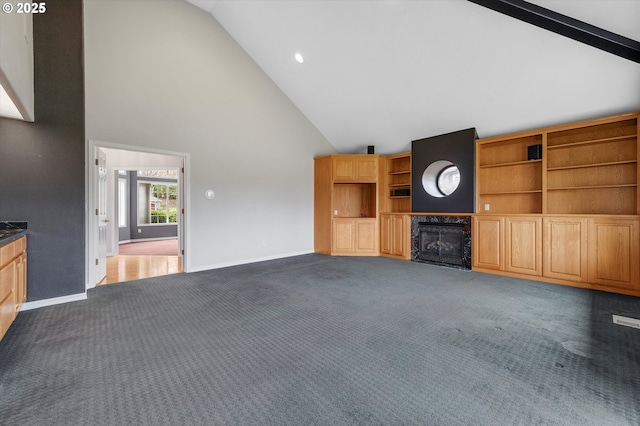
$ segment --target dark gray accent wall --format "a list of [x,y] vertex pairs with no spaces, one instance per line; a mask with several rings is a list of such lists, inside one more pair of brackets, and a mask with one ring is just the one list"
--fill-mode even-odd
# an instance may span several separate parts
[[0,118],[0,220],[28,221],[28,301],[32,301],[80,293],[85,291],[85,239],[84,194],[85,170],[83,36],[83,4],[81,0],[47,2],[47,13],[33,15],[34,49],[35,123]]
[[[412,141],[412,212],[474,213],[475,203],[475,142],[477,135],[475,128],[463,130],[437,136]],[[422,186],[422,177],[425,170],[430,164],[439,160],[447,160],[457,166],[460,172],[460,185],[453,193],[448,196],[440,198],[434,197],[428,194]]]

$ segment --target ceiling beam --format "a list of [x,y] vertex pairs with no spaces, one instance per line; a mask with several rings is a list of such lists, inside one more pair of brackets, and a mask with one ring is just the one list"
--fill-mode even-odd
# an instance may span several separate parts
[[640,63],[640,42],[603,29],[570,17],[522,0],[467,0],[471,2],[556,33],[635,62]]

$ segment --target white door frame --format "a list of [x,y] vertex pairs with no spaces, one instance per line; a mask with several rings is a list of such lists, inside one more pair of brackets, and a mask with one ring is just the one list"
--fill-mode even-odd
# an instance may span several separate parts
[[96,148],[104,148],[117,149],[138,152],[176,156],[182,158],[184,166],[184,174],[179,174],[179,182],[181,194],[181,206],[185,212],[178,226],[179,239],[182,243],[182,268],[185,272],[189,272],[191,268],[190,221],[191,217],[190,198],[190,154],[186,153],[106,142],[94,140],[88,140],[88,146],[86,152],[85,207],[85,292],[96,285],[94,281],[98,240],[96,232],[98,219],[95,213],[97,207],[96,202],[98,179],[98,172],[95,166]]

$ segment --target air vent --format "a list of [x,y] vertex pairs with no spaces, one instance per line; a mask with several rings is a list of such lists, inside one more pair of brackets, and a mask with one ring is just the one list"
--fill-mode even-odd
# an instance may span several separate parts
[[617,315],[613,315],[613,323],[620,325],[636,328],[640,329],[640,319],[636,319]]

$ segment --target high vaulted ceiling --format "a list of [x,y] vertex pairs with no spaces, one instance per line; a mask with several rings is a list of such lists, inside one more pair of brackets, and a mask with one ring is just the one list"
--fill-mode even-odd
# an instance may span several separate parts
[[[640,110],[640,64],[619,57],[463,0],[282,0],[186,0],[210,13],[341,153],[364,153],[367,145],[376,145],[376,153],[392,153],[408,150],[412,141],[475,126],[480,137],[484,137],[606,115]],[[635,40],[640,40],[640,0],[536,0],[531,2]],[[305,56],[303,65],[293,60],[296,51]]]

